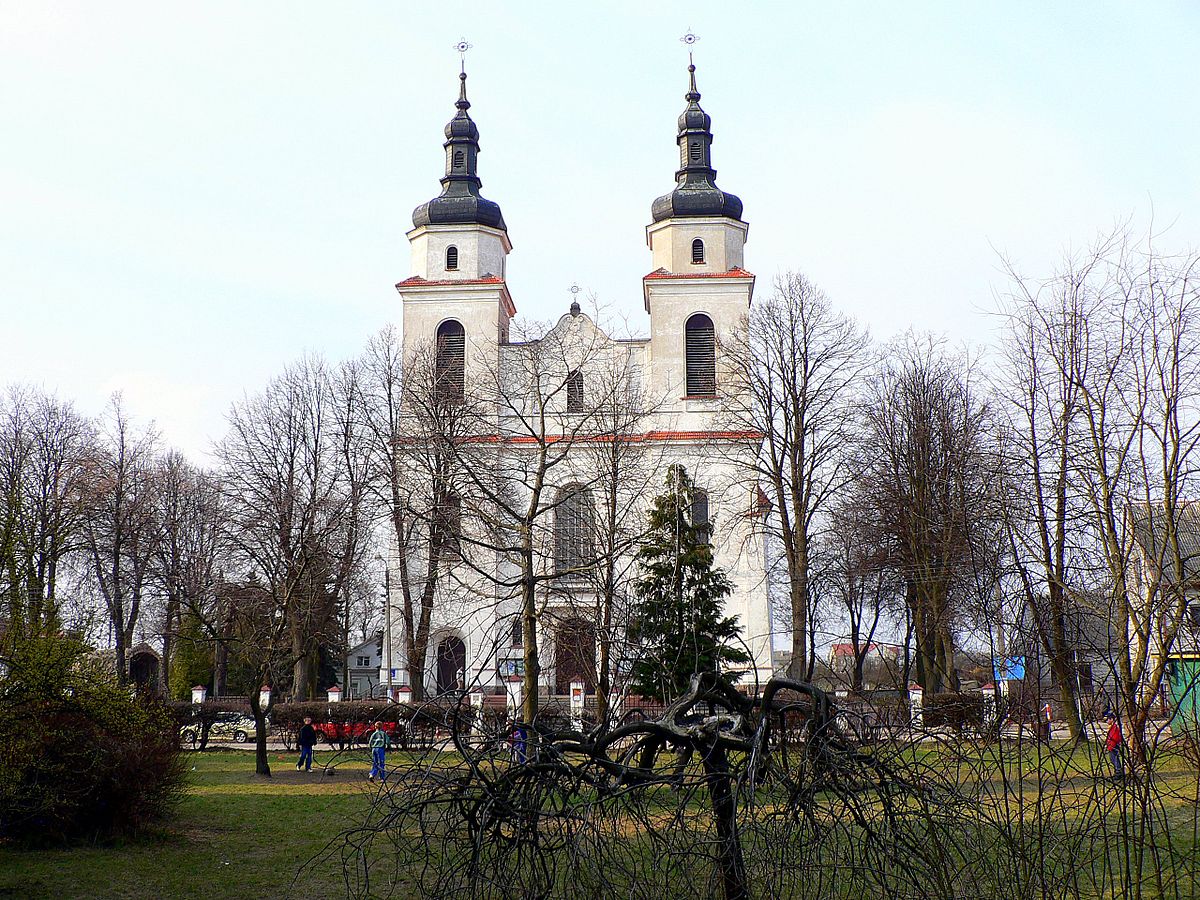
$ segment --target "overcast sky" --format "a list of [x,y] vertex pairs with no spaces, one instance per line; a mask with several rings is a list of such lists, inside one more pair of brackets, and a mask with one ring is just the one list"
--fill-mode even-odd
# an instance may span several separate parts
[[0,382],[40,383],[95,413],[117,389],[135,413],[199,460],[222,432],[228,405],[307,350],[344,359],[400,311],[394,283],[410,274],[405,234],[414,207],[438,193],[443,134],[457,91],[456,40],[467,37],[471,112],[481,131],[483,194],[501,204],[514,246],[507,277],[520,314],[546,320],[567,310],[572,281],[644,330],[640,278],[652,267],[644,236],[651,201],[673,185],[675,119],[684,106],[686,53],[678,37],[693,28],[702,106],[713,117],[718,184],[743,198],[750,231],[746,258],[762,292],[780,269],[800,268],[884,340],[911,326],[982,346],[993,340],[992,297],[1005,286],[996,255],[1003,251],[1031,274],[1049,273],[1063,253],[1127,217],[1166,228],[1169,247],[1200,244],[1200,119],[1196,107],[1199,6],[1191,3],[1003,3],[986,12],[980,3],[582,4],[364,3],[107,3],[0,0]]

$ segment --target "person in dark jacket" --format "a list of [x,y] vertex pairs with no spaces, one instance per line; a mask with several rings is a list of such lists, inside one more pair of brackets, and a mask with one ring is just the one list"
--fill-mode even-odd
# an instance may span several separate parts
[[296,766],[297,770],[303,769],[311,773],[313,761],[314,750],[317,740],[317,733],[312,723],[311,717],[305,717],[303,725],[299,731],[297,741],[299,748],[300,755]]

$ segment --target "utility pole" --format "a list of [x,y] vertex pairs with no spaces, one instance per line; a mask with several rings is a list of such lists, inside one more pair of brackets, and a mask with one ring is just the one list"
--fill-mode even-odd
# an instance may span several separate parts
[[390,568],[385,559],[384,575],[385,589],[384,593],[385,603],[385,663],[387,671],[386,683],[387,687],[387,696],[389,701],[394,699],[393,682],[392,635],[392,624],[390,592]]

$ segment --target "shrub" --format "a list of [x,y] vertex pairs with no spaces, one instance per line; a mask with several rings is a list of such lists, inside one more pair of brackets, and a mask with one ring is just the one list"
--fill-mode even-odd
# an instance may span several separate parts
[[61,636],[28,639],[17,646],[6,660],[9,675],[0,685],[0,839],[29,844],[61,843],[80,839],[93,840],[143,829],[166,818],[182,794],[185,773],[172,714],[163,704],[149,697],[134,696],[88,665],[81,644]]
[[923,722],[928,729],[942,727],[960,731],[966,728],[982,729],[984,719],[983,694],[949,693],[941,693],[927,696],[924,701]]

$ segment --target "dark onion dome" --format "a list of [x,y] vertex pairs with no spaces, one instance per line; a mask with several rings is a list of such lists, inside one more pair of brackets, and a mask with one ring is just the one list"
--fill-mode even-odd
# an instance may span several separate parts
[[468,114],[470,104],[466,95],[466,71],[460,73],[460,96],[455,105],[458,111],[445,128],[446,174],[440,181],[443,188],[441,195],[416,208],[413,213],[413,226],[449,224],[477,224],[507,230],[498,204],[480,196],[481,182],[477,174],[477,160],[479,152],[478,129]]
[[654,222],[676,217],[722,217],[740,219],[743,211],[742,201],[735,195],[720,190],[715,183],[716,171],[711,166],[711,119],[698,104],[701,96],[696,86],[694,65],[689,65],[690,89],[685,95],[688,105],[679,118],[677,142],[680,148],[681,167],[676,173],[677,185],[673,191],[655,200],[652,206],[652,218]]

